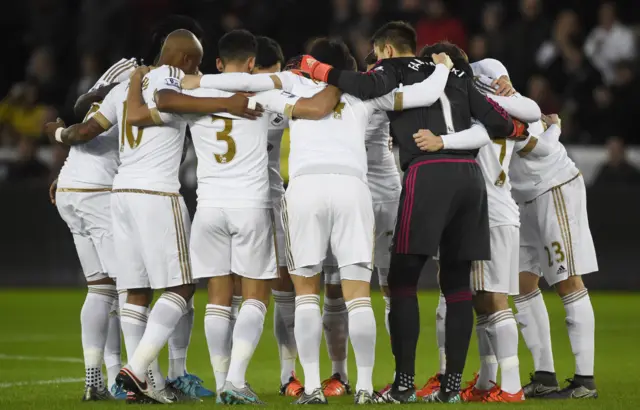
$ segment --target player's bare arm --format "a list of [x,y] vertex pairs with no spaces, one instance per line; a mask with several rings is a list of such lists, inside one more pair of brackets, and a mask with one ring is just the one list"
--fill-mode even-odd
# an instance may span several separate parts
[[88,92],[80,96],[77,100],[74,106],[74,114],[79,118],[83,118],[90,108],[92,104],[103,100],[108,93],[117,85],[117,83],[113,83],[96,89]]
[[300,98],[294,106],[292,116],[296,118],[311,120],[318,120],[323,118],[330,114],[338,103],[342,92],[336,87],[329,85],[323,90],[310,98]]
[[155,95],[155,101],[157,109],[162,112],[185,114],[207,114],[224,112],[244,118],[249,119],[255,119],[261,116],[264,109],[258,103],[254,106],[249,106],[249,100],[244,94],[235,94],[229,97],[223,98],[199,97],[195,97],[180,93],[176,91],[164,89],[166,90],[159,90]]
[[153,115],[153,110],[150,110],[144,101],[142,93],[143,89],[142,83],[145,75],[150,71],[149,67],[141,66],[135,70],[130,79],[127,100],[127,113],[126,117],[127,121],[127,125],[131,125],[141,127],[155,125],[161,125],[162,122],[159,115]]
[[110,127],[105,127],[93,117],[85,122],[66,127],[63,121],[59,117],[56,122],[53,122],[45,124],[45,134],[52,140],[67,145],[76,145],[85,143],[95,138]]

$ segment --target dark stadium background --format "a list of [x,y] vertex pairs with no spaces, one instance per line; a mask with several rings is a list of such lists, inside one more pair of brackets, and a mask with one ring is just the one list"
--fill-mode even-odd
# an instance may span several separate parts
[[[42,134],[43,122],[60,115],[69,124],[75,121],[70,109],[77,96],[87,90],[108,66],[120,58],[143,55],[148,47],[151,28],[169,14],[183,14],[195,17],[206,31],[203,73],[215,71],[216,40],[229,29],[245,28],[259,35],[271,36],[280,42],[287,57],[301,53],[310,38],[326,35],[344,37],[360,64],[370,49],[369,36],[380,24],[393,19],[409,20],[417,27],[420,45],[447,39],[465,48],[472,60],[490,57],[503,60],[517,89],[537,101],[545,113],[559,112],[563,121],[563,140],[589,183],[589,215],[602,273],[585,278],[588,288],[640,290],[640,239],[637,234],[640,223],[640,134],[635,130],[640,111],[638,96],[640,81],[637,58],[640,54],[640,8],[637,0],[613,1],[617,6],[617,30],[635,35],[633,52],[617,57],[614,48],[591,54],[585,53],[585,44],[602,22],[603,1],[596,0],[315,0],[27,0],[4,3],[0,18],[0,34],[4,51],[0,68],[0,169],[0,286],[80,286],[83,282],[71,236],[48,199],[48,184],[54,179],[67,154],[61,146],[50,146]],[[194,207],[193,161],[183,169],[185,198]],[[435,274],[425,275],[425,286],[434,286]]]

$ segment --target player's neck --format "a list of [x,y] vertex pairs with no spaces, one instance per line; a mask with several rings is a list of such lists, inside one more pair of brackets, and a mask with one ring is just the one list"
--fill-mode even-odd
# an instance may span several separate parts
[[410,53],[411,52],[407,53],[400,53],[394,54],[392,58],[412,57],[416,57],[415,53]]
[[223,73],[249,73],[249,72],[246,65],[244,64],[239,64],[229,63],[224,66]]

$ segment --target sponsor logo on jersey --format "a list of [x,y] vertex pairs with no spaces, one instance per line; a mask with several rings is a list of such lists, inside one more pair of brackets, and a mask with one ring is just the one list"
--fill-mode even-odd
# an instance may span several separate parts
[[290,93],[286,91],[281,91],[281,95],[285,96],[287,98],[294,98],[295,96],[295,95]]
[[284,117],[280,114],[275,115],[271,121],[271,123],[272,125],[277,126],[281,124],[284,120]]
[[180,81],[176,78],[171,77],[165,79],[166,84],[173,87],[180,88]]
[[560,265],[560,266],[557,271],[557,275],[559,275],[567,272],[567,269],[563,266],[565,265]]

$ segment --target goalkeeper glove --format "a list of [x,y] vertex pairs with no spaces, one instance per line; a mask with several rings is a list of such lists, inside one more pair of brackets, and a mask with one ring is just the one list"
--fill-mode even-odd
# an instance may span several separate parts
[[529,135],[528,129],[528,125],[516,119],[512,119],[513,127],[514,125],[513,131],[509,137],[508,136],[509,139],[520,140],[526,139]]
[[328,74],[333,67],[329,65],[316,60],[313,56],[309,55],[304,55],[301,60],[300,69],[301,71],[310,75],[312,79],[319,80],[317,81],[327,82]]

